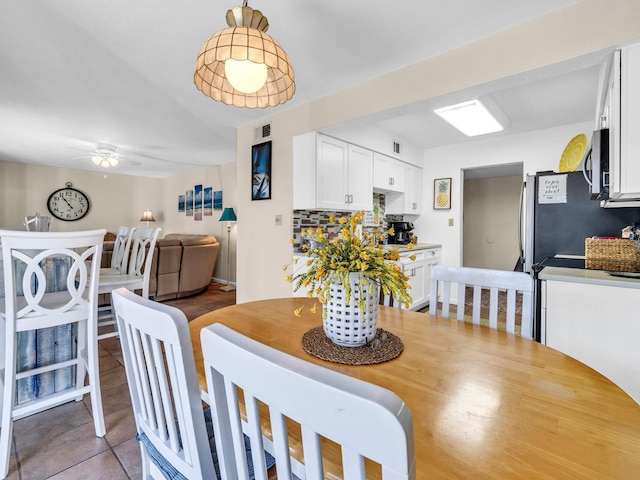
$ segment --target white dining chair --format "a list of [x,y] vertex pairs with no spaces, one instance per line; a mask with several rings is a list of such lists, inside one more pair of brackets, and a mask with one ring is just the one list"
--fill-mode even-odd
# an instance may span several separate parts
[[[518,333],[525,338],[533,338],[533,307],[532,302],[534,285],[532,277],[526,273],[500,270],[438,265],[432,268],[429,312],[432,316],[437,314],[438,300],[441,300],[441,316],[448,317],[453,298],[452,293],[452,285],[457,289],[457,320],[465,320],[465,307],[466,287],[473,287],[473,297],[471,322],[479,325],[482,306],[482,290],[489,290],[489,312],[488,325],[492,328],[498,328],[498,315],[499,293],[506,294],[506,309],[505,330],[510,333]],[[521,320],[519,333],[516,324],[516,294],[522,295]]]
[[[153,229],[136,229],[132,236],[132,243],[130,256],[126,274],[114,273],[100,274],[99,287],[99,294],[109,294],[112,290],[123,287],[133,291],[139,291],[144,298],[149,298],[149,287],[153,256],[158,236],[161,228]],[[98,320],[99,340],[119,335],[112,308],[102,308]],[[114,329],[109,331],[110,327]]]
[[[176,308],[141,297],[124,288],[112,291],[112,300],[119,328],[125,368],[142,456],[143,480],[154,479],[176,478],[192,480],[220,478],[216,471],[218,462],[213,439],[213,430],[210,413],[203,410],[188,322],[184,314]],[[274,462],[272,457],[268,460],[271,467]]]
[[12,441],[13,421],[72,400],[80,401],[85,394],[89,394],[96,437],[105,435],[98,362],[97,323],[98,279],[105,230],[62,232],[31,232],[0,230],[4,287],[4,298],[0,299],[1,339],[0,371],[2,394],[0,430],[0,474],[4,479],[7,475]]
[[128,266],[130,255],[132,236],[136,229],[135,227],[129,227],[121,226],[117,231],[112,252],[111,262],[109,267],[104,267],[100,270],[101,275],[116,274],[123,274],[127,273]]
[[[263,449],[264,445],[276,458],[277,478],[298,478],[319,479],[326,478],[323,463],[323,438],[340,445],[342,479],[368,479],[365,463],[366,458],[380,465],[383,479],[415,479],[415,464],[412,417],[401,398],[388,390],[301,360],[253,340],[221,324],[214,324],[200,331],[209,398],[214,419],[214,430],[222,478],[247,478],[243,433],[250,437],[251,444],[262,448],[252,448],[253,465],[264,465]],[[290,457],[290,433],[301,432],[302,445],[295,448],[304,455],[303,463]],[[270,424],[270,440],[264,439],[263,422]],[[256,479],[267,479],[267,471],[256,468]],[[238,389],[242,392],[244,410],[240,405]],[[267,418],[261,404],[267,405]],[[298,426],[289,430],[290,421]]]

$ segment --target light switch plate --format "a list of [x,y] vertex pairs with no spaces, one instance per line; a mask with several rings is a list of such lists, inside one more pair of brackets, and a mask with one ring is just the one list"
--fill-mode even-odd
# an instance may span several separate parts
[[454,226],[454,220],[453,218],[449,218],[448,220],[448,224],[450,227]]

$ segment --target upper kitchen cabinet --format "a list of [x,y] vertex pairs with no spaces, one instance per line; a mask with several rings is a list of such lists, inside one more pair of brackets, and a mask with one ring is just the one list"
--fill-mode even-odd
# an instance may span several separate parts
[[406,180],[404,167],[405,163],[388,156],[374,151],[373,189],[377,191],[388,192],[403,192]]
[[609,197],[615,207],[615,202],[630,200],[640,200],[640,134],[640,68],[640,44],[633,44],[622,48],[615,52],[612,66],[607,85],[604,108],[601,118],[603,127],[609,128],[610,135],[609,156],[610,190]]
[[373,210],[373,152],[368,150],[322,134],[311,132],[294,138],[294,209],[315,209],[345,211]]
[[405,181],[404,192],[401,194],[391,192],[387,194],[385,199],[386,205],[386,213],[402,215],[406,214],[411,215],[418,215],[422,213],[422,168],[402,162],[403,166]]

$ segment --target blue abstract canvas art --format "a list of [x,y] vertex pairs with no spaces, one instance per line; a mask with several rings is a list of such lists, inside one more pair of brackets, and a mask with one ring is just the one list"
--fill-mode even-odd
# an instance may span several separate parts
[[271,141],[252,146],[252,200],[258,200],[271,199]]

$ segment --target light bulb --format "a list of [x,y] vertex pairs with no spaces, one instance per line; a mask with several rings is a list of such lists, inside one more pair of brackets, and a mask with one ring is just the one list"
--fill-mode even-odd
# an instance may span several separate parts
[[96,165],[100,165],[102,161],[102,157],[96,155],[91,157],[92,162]]
[[255,63],[249,60],[244,60],[240,61],[232,59],[228,59],[225,63],[225,71],[226,77],[231,85],[237,90],[244,93],[253,93],[259,90],[265,84],[267,76],[267,65]]

